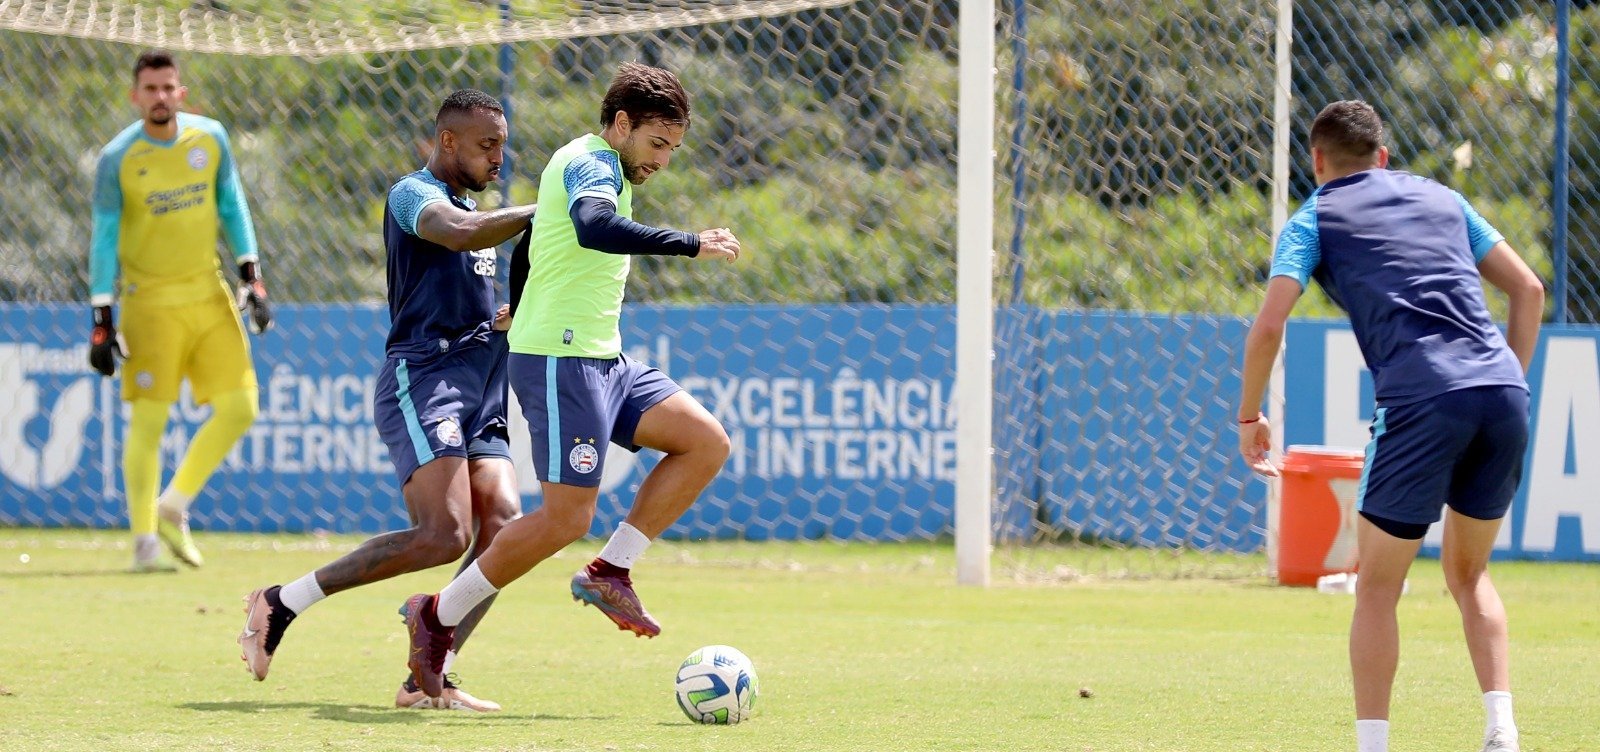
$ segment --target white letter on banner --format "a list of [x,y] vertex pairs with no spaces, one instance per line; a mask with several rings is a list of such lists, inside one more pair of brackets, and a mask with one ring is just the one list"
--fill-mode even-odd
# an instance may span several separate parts
[[772,409],[771,426],[785,428],[795,428],[800,427],[802,420],[795,413],[798,401],[799,380],[792,377],[780,377],[771,380]]
[[[1523,529],[1523,550],[1545,552],[1554,550],[1558,517],[1572,514],[1580,519],[1584,552],[1600,554],[1600,465],[1593,460],[1600,455],[1600,364],[1594,340],[1586,337],[1550,337],[1546,341],[1546,350],[1533,443],[1534,448],[1529,477],[1527,509]],[[1567,440],[1569,426],[1572,432],[1572,451],[1577,460],[1574,474],[1566,474]]]
[[928,382],[921,379],[914,378],[900,383],[900,395],[898,415],[900,425],[905,427],[920,428],[927,426],[929,414],[927,404],[929,392]]
[[1362,449],[1370,439],[1370,421],[1362,420],[1361,377],[1366,370],[1365,361],[1352,331],[1345,329],[1330,329],[1325,333],[1324,350],[1324,445]]
[[59,393],[49,419],[50,433],[42,450],[36,450],[27,439],[26,428],[42,411],[41,398],[46,390],[28,376],[30,364],[44,362],[40,352],[32,345],[0,344],[0,450],[0,480],[15,481],[21,488],[35,490],[53,487],[64,481],[80,464],[84,448],[87,422],[94,412],[94,383],[90,378],[74,379],[69,387]]
[[841,369],[831,385],[831,403],[833,426],[843,428],[854,428],[862,425],[857,409],[860,398],[860,380],[856,378],[854,370],[847,367]]
[[801,408],[804,426],[813,427],[825,427],[829,425],[829,417],[818,412],[816,396],[817,387],[816,382],[811,379],[807,379],[801,383]]
[[711,392],[711,411],[716,418],[725,425],[741,423],[738,411],[737,397],[739,382],[737,378],[730,377],[726,379],[712,379],[707,382]]
[[337,375],[333,380],[332,393],[335,420],[342,423],[352,424],[361,422],[365,403],[369,401],[364,399],[364,385],[361,377],[350,373]]
[[739,404],[737,412],[740,417],[742,425],[755,426],[765,426],[770,422],[771,411],[768,405],[768,388],[766,383],[757,377],[742,381],[739,391]]

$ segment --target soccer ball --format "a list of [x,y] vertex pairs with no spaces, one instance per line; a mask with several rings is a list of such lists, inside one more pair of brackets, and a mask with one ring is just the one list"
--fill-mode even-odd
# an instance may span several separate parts
[[675,682],[675,693],[679,706],[692,721],[703,724],[736,724],[751,717],[754,702],[758,694],[758,680],[752,663],[741,651],[724,645],[711,645],[695,651],[680,665]]

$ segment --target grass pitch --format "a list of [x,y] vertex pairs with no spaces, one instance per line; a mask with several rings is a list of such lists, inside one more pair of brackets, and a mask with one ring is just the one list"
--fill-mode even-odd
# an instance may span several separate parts
[[[336,595],[298,619],[281,645],[267,682],[250,681],[233,643],[243,619],[241,598],[253,587],[291,579],[349,549],[356,539],[201,535],[207,568],[170,575],[122,575],[130,556],[125,533],[0,529],[0,750],[757,750],[1234,751],[1354,749],[1345,643],[1352,598],[1270,586],[1263,581],[1111,580],[964,588],[953,585],[953,551],[940,545],[658,544],[638,570],[637,582],[665,633],[651,642],[618,632],[596,610],[577,607],[566,593],[566,577],[599,548],[587,542],[539,568],[503,594],[456,666],[470,692],[505,704],[505,712],[484,716],[393,709],[407,645],[396,608],[409,592],[438,590],[450,575],[444,568]],[[1518,721],[1529,752],[1600,751],[1600,567],[1506,562],[1493,569],[1511,614],[1513,677]],[[1434,561],[1419,561],[1401,611],[1403,643],[1391,742],[1396,750],[1470,752],[1478,748],[1483,715],[1454,610]],[[678,663],[693,649],[714,642],[737,646],[755,661],[762,688],[756,719],[734,728],[690,724],[672,702],[671,681]]]

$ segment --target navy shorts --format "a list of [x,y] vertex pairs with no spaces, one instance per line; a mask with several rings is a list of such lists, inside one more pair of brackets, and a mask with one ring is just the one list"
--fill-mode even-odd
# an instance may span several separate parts
[[510,459],[506,417],[507,387],[507,346],[504,334],[494,333],[487,342],[471,344],[428,359],[388,358],[378,375],[374,395],[374,418],[380,436],[386,445],[402,487],[418,468],[443,455],[473,459],[496,457]]
[[608,359],[534,355],[513,353],[510,357],[510,380],[529,426],[536,477],[543,482],[585,487],[599,487],[608,443],[614,443],[630,451],[639,451],[633,437],[643,413],[682,389],[661,371],[624,356]]
[[1439,521],[1444,505],[1463,515],[1485,521],[1505,517],[1521,480],[1528,438],[1530,399],[1528,390],[1514,386],[1485,386],[1452,391],[1414,403],[1380,408],[1375,413],[1358,495],[1358,508],[1362,513],[1401,523],[1427,525]]

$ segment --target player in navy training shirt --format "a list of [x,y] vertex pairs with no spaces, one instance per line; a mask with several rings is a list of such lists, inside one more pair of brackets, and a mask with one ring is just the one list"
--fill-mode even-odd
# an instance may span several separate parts
[[[1448,588],[1457,602],[1487,714],[1483,752],[1515,752],[1520,748],[1511,710],[1505,610],[1487,572],[1488,559],[1520,481],[1528,437],[1529,393],[1524,375],[1536,345],[1544,298],[1542,283],[1499,234],[1459,194],[1431,180],[1388,169],[1382,121],[1366,102],[1340,101],[1327,106],[1312,123],[1310,142],[1318,188],[1283,228],[1274,256],[1265,300],[1247,338],[1239,416],[1241,453],[1254,471],[1273,477],[1279,473],[1268,458],[1272,432],[1259,410],[1290,311],[1312,277],[1349,314],[1353,330],[1374,380],[1377,406],[1358,494],[1359,575],[1349,649],[1355,695],[1358,752],[1387,752],[1389,704],[1400,649],[1395,609],[1409,568],[1430,525],[1446,514],[1441,560]],[[1484,300],[1483,280],[1508,294],[1509,320],[1505,335],[1493,324]]]
[[[402,178],[389,191],[384,218],[391,328],[373,397],[376,422],[394,465],[414,527],[372,538],[351,553],[284,586],[264,588],[249,595],[247,624],[240,640],[248,667],[258,681],[264,679],[278,644],[291,620],[328,594],[461,559],[468,564],[521,512],[507,442],[506,404],[509,307],[495,305],[496,245],[526,230],[536,207],[528,204],[479,213],[466,191],[481,191],[498,176],[508,129],[496,99],[472,89],[453,93],[444,101],[436,120],[435,148],[426,167]],[[437,698],[427,696],[408,679],[397,692],[396,706],[481,711],[499,710],[499,706],[464,693],[451,681]],[[451,650],[442,659],[446,671],[470,631],[457,630]],[[474,625],[487,609],[487,601],[469,617]]]

